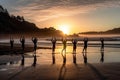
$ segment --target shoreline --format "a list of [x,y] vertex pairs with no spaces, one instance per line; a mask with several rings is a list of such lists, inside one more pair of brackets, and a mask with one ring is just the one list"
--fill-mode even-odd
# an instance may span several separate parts
[[[22,56],[20,55],[1,55],[0,58],[0,74],[1,80],[119,80],[120,78],[120,62],[107,62],[100,63],[89,63],[89,62],[85,64],[84,62],[80,63],[56,63],[58,62],[54,63],[50,62],[45,64],[40,63],[39,60],[40,58],[42,61],[42,56],[38,56],[37,59],[36,63],[33,55],[29,55],[29,53],[24,55],[25,57],[25,61],[24,65],[20,64],[22,63]],[[10,45],[7,44],[5,45],[0,46],[0,50],[7,50],[10,52]],[[33,45],[26,45],[26,52],[31,51],[33,51]],[[21,46],[16,44],[14,48],[15,48],[15,51],[19,51],[17,53],[21,52]],[[19,63],[15,64],[14,65],[14,61],[19,61]],[[28,63],[26,63],[28,57],[29,59]],[[38,49],[41,49],[41,47],[38,47]],[[9,65],[7,64],[8,62],[9,64]],[[43,48],[45,48],[44,46]],[[48,49],[47,47],[46,49]],[[2,51],[4,52],[6,51]],[[56,56],[55,58],[57,58]],[[30,60],[31,58],[31,62]],[[51,55],[52,57],[52,54]]]
[[[22,49],[20,44],[14,44],[14,46],[12,50],[10,48],[10,44],[9,43],[3,44],[5,43],[1,44],[0,45],[0,55],[14,54],[19,54],[23,53]],[[34,47],[31,45],[25,45],[25,48],[24,53],[31,52],[35,51],[34,50]],[[37,47],[37,49],[53,49],[50,47]]]

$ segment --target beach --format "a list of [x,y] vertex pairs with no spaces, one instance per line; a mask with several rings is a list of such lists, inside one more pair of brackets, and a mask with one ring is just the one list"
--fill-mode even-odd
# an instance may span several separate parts
[[120,80],[120,0],[0,0],[0,80]]
[[[119,74],[120,76],[120,56],[119,52],[120,52],[119,46],[119,42],[113,41],[112,42],[108,41],[105,42],[105,47],[104,51],[101,51],[100,48],[100,42],[98,41],[99,42],[90,41],[89,44],[86,55],[85,57],[82,52],[83,47],[82,42],[79,42],[77,48],[76,53],[71,52],[73,51],[73,48],[71,43],[69,41],[67,44],[66,57],[66,61],[67,62],[63,63],[63,58],[61,54],[62,48],[62,44],[58,42],[56,48],[54,55],[52,52],[52,48],[51,47],[52,45],[50,41],[45,41],[43,42],[39,41],[37,51],[35,52],[33,48],[33,43],[31,42],[26,42],[25,47],[24,55],[20,53],[23,53],[20,42],[18,44],[16,39],[16,44],[14,44],[14,50],[11,50],[10,47],[9,40],[5,42],[1,42],[0,47],[1,56],[0,57],[0,74],[1,80],[46,80],[118,80],[120,79]],[[36,53],[36,57],[35,55]]]
[[48,64],[32,66],[32,65],[28,67],[22,66],[0,66],[0,68],[4,67],[4,69],[0,69],[0,74],[1,80],[119,80],[120,78],[120,70],[119,66],[120,68],[120,63],[101,63],[103,64],[99,63],[95,64],[88,63],[86,64],[54,64],[48,65]]
[[[106,57],[104,62],[98,62],[96,63],[89,59],[89,56],[88,58],[88,62],[86,63],[84,63],[84,59],[82,58],[83,60],[79,59],[81,60],[79,63],[78,58],[77,59],[76,63],[72,62],[74,61],[69,59],[73,57],[71,56],[74,54],[69,54],[69,53],[65,56],[67,56],[67,62],[65,63],[63,63],[63,60],[60,54],[55,54],[55,63],[53,63],[53,59],[51,58],[47,59],[53,55],[48,53],[46,54],[42,54],[44,53],[37,54],[37,60],[35,65],[34,60],[34,58],[32,54],[35,52],[29,52],[26,54],[24,54],[25,58],[24,64],[22,66],[22,56],[20,55],[4,55],[0,56],[0,64],[1,62],[0,69],[0,74],[1,80],[119,80],[120,78],[120,63],[118,62],[106,62]],[[77,54],[77,57],[78,56],[81,54]],[[48,57],[46,57],[47,56],[48,54]],[[50,54],[51,56],[49,56]]]

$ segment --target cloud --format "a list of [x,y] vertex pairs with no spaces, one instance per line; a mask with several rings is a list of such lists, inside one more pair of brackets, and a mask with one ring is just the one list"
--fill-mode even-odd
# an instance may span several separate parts
[[[29,20],[37,23],[43,21],[60,17],[68,16],[72,16],[84,13],[88,13],[90,11],[95,10],[99,8],[108,7],[119,7],[120,3],[120,1],[118,0],[8,0],[9,2],[11,1],[14,3],[11,3],[12,8],[14,8],[14,10],[11,9],[12,12],[10,13],[17,15],[22,15]],[[16,5],[13,5],[14,4]]]
[[[62,7],[69,6],[80,6],[84,5],[84,6],[97,4],[102,3],[107,3],[112,2],[112,4],[116,2],[116,3],[120,2],[119,0],[18,0],[14,2],[17,3],[19,6],[19,4],[23,6],[27,6],[25,5],[29,6],[27,5],[32,4],[41,5],[39,6],[43,5],[43,8],[48,8],[58,6],[64,6]],[[12,1],[14,0],[10,0]]]

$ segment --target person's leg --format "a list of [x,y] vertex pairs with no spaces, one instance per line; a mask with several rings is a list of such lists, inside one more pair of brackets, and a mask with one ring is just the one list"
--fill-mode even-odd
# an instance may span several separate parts
[[82,53],[83,51],[84,53],[85,48],[84,46]]

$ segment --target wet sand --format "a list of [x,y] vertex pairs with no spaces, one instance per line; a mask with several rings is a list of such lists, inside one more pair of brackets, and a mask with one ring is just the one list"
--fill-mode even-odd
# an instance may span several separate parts
[[103,64],[99,63],[93,64],[87,63],[89,64],[54,64],[48,65],[48,64],[32,66],[26,67],[22,66],[16,67],[17,66],[12,67],[14,66],[9,66],[9,69],[8,66],[4,67],[5,66],[0,66],[1,67],[3,67],[9,70],[6,70],[0,71],[0,76],[1,80],[119,80],[120,78],[120,63],[101,63]]
[[[4,63],[16,61],[20,61],[22,58],[19,54],[17,55],[1,55],[0,58],[0,76],[1,80],[119,80],[120,78],[120,65],[119,61],[118,63],[86,63],[87,64],[82,63],[78,63],[74,64],[75,63],[58,64],[60,63],[52,64],[42,64],[38,63],[35,65],[28,66],[22,65],[21,64],[17,65],[17,66],[13,64],[14,65],[4,65]],[[1,52],[9,51],[9,49],[10,49],[8,44],[7,44],[3,46],[0,46],[0,50],[2,50]],[[29,46],[26,48],[26,52],[33,51],[33,47]],[[14,49],[18,54],[21,49],[19,45],[18,47],[15,47]],[[27,57],[34,57],[32,56],[24,55]],[[32,61],[31,63],[33,63]]]
[[[10,65],[6,65],[4,64],[0,65],[0,76],[1,80],[119,80],[120,78],[120,63],[85,63],[87,64],[81,63],[68,63],[64,64],[60,63],[48,64],[42,64],[38,63],[33,65],[31,61],[31,65],[27,66],[19,64],[17,65],[12,64]],[[3,63],[10,61],[19,61],[23,58],[19,55],[3,55],[1,56],[0,57],[0,62],[5,62]],[[25,55],[25,59],[27,57],[31,58],[29,57],[33,58],[34,57],[29,55]]]
[[[23,53],[21,46],[21,44],[14,44],[14,46],[13,50],[11,50],[10,45],[9,43],[0,43],[0,55],[14,54],[19,54]],[[35,51],[34,50],[33,45],[27,45],[29,44],[25,45],[25,49],[24,53],[29,52]],[[37,47],[37,49],[51,49],[51,47]]]

